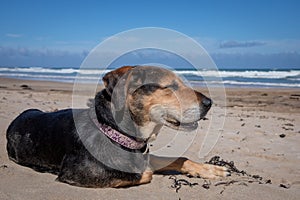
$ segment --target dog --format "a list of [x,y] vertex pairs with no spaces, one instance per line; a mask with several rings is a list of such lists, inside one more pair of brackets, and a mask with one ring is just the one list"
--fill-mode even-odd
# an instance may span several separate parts
[[197,129],[199,120],[204,119],[212,104],[212,100],[200,93],[185,85],[183,81],[170,70],[152,66],[124,66],[118,69],[109,72],[103,77],[104,89],[97,93],[90,108],[82,109],[66,109],[48,113],[33,108],[25,111],[12,121],[7,130],[7,150],[10,160],[40,172],[48,172],[56,174],[58,181],[81,187],[98,187],[102,188],[111,187],[129,187],[151,182],[152,174],[170,171],[174,171],[192,176],[212,179],[229,175],[228,168],[195,162],[183,157],[173,158],[160,157],[149,154],[148,143],[154,140],[163,126],[176,130],[182,130],[189,131]]

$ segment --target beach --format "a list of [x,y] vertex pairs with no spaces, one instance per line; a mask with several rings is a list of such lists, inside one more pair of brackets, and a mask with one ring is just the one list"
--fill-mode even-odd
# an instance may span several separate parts
[[[226,100],[218,96],[220,88],[212,89],[216,91],[211,97],[215,103],[206,117],[210,120],[200,121],[200,129],[193,141],[183,155],[197,161],[204,162],[217,155],[228,161],[234,161],[234,165],[240,170],[244,170],[249,175],[233,174],[229,177],[215,180],[206,180],[199,178],[189,178],[184,175],[154,175],[152,183],[129,188],[114,189],[110,188],[106,189],[82,188],[69,185],[55,181],[56,175],[45,173],[40,173],[33,170],[16,164],[8,159],[6,148],[6,130],[10,122],[23,111],[30,108],[36,108],[48,112],[72,107],[72,98],[73,84],[67,83],[0,78],[0,199],[81,199],[179,199],[183,200],[198,199],[265,199],[269,200],[280,199],[299,199],[300,193],[300,90],[291,88],[225,88]],[[201,131],[205,132],[209,128],[210,134],[219,135],[217,143],[211,151],[203,158],[199,158],[198,152],[204,140]],[[152,144],[151,148],[156,149],[166,143],[166,138],[173,137],[171,131],[165,130],[163,134]],[[198,183],[190,185],[182,185],[177,192],[174,188],[174,178],[186,180],[191,183]],[[198,88],[200,92],[209,96],[209,90]],[[81,98],[87,102],[90,96],[82,94]],[[88,106],[83,104],[83,108]],[[219,120],[221,124],[216,124]]]

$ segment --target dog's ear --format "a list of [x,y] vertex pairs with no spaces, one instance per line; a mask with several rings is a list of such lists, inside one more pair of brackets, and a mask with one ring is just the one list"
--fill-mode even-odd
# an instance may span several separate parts
[[117,69],[106,74],[105,75],[102,80],[103,80],[105,88],[108,93],[108,94],[112,95],[113,91],[115,87],[119,82],[120,81],[125,83],[128,76],[128,72],[132,70],[135,67],[133,66],[124,66],[122,67]]

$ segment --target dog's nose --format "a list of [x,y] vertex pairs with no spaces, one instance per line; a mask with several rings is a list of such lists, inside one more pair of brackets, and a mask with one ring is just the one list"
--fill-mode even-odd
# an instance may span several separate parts
[[202,100],[202,104],[207,107],[210,107],[212,104],[212,100],[210,98],[204,97]]

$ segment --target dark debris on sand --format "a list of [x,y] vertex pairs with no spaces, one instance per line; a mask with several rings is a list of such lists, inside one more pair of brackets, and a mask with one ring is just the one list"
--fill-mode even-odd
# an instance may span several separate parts
[[[213,186],[217,187],[219,186],[223,186],[223,189],[220,194],[224,192],[226,186],[229,186],[234,184],[238,185],[247,186],[252,183],[265,184],[272,184],[272,181],[269,179],[265,179],[259,175],[252,175],[243,170],[239,170],[235,165],[233,161],[226,161],[222,159],[218,156],[213,156],[209,161],[204,163],[208,164],[226,167],[232,175],[237,175],[237,177],[236,178],[232,177],[228,180],[222,180],[217,182],[213,184],[212,182],[208,180],[204,180],[203,184],[200,186],[205,189],[210,189],[212,185]],[[200,184],[196,183],[192,183],[185,179],[179,179],[174,175],[173,175],[168,178],[173,180],[173,184],[170,187],[175,189],[176,193],[178,193],[178,192],[182,186],[187,186],[192,187]],[[279,187],[287,188],[289,188],[282,185]]]
[[[209,164],[226,167],[227,168],[231,174],[235,174],[239,176],[243,176],[248,178],[247,182],[249,183],[253,183],[255,182],[261,184],[270,184],[272,183],[270,179],[266,180],[265,180],[259,175],[252,175],[243,170],[239,170],[235,165],[233,161],[226,161],[222,159],[218,156],[214,156],[207,162],[205,163]],[[230,180],[227,185],[229,185],[237,182],[240,183],[240,181],[239,180],[235,181],[236,180]],[[220,185],[217,182],[215,186]]]
[[2,165],[1,164],[0,169],[7,169],[8,167],[8,165],[4,165],[6,164]]
[[24,90],[31,90],[33,89],[29,86],[25,84],[19,86]]
[[212,157],[208,162],[205,163],[208,164],[214,165],[221,166],[228,168],[231,173],[233,172],[244,175],[247,173],[245,171],[241,171],[236,168],[233,161],[225,161],[218,156],[216,156]]
[[292,186],[289,184],[285,184],[281,183],[279,186],[279,187],[287,189],[288,189]]
[[198,185],[198,183],[192,183],[185,179],[176,179],[178,178],[174,175],[173,175],[168,178],[173,180],[173,185],[172,183],[171,188],[174,188],[176,192],[177,194],[179,190],[183,185],[187,186],[192,187],[196,185]]

